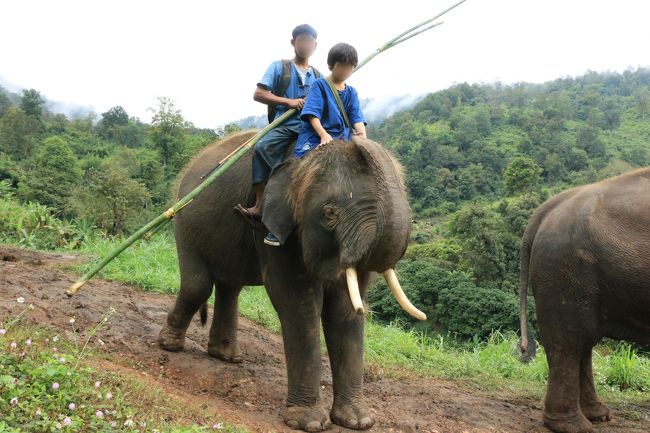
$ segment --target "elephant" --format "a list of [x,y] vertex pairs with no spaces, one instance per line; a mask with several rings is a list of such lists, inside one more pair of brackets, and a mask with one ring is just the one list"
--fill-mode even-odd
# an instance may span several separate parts
[[[264,192],[260,227],[254,228],[232,210],[239,203],[251,203],[254,197],[251,181],[251,152],[235,163],[174,217],[174,229],[180,272],[180,290],[158,338],[160,347],[169,351],[182,350],[186,331],[194,314],[201,309],[202,322],[206,321],[206,302],[215,289],[214,316],[209,330],[208,355],[230,362],[242,362],[237,339],[238,317],[238,296],[243,286],[264,285],[273,306],[279,316],[287,369],[288,390],[282,419],[290,428],[321,432],[333,423],[353,429],[369,429],[375,421],[363,399],[363,361],[364,307],[362,299],[370,280],[379,273],[383,273],[397,301],[411,314],[421,319],[426,317],[410,303],[399,285],[394,268],[406,249],[410,235],[411,213],[404,185],[402,168],[387,150],[374,141],[356,136],[349,141],[338,140],[319,146],[302,159],[290,158],[274,169]],[[201,182],[201,176],[256,133],[248,131],[232,135],[204,149],[181,173],[178,195],[183,197]],[[334,398],[331,410],[327,411],[320,402],[321,358],[320,337],[321,321],[331,366]],[[262,243],[269,229],[284,243],[279,248]]]
[[520,303],[521,351],[526,352],[528,346],[527,313],[527,292],[529,283],[534,296],[540,340],[546,352],[549,369],[543,416],[544,422],[552,431],[566,433],[585,433],[594,431],[591,421],[606,421],[611,418],[610,411],[597,396],[592,371],[592,347],[604,337],[631,341],[646,344],[650,343],[650,168],[644,168],[598,182],[567,190],[547,200],[532,215],[523,236],[519,293]]

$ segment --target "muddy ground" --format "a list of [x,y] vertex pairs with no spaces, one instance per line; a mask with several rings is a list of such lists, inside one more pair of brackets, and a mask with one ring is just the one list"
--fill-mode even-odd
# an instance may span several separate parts
[[[69,319],[74,316],[80,329],[92,327],[112,307],[117,309],[107,328],[100,332],[110,359],[106,366],[122,374],[147,374],[147,380],[151,380],[171,394],[208,407],[230,422],[258,432],[289,431],[279,416],[286,392],[286,379],[281,337],[244,318],[240,319],[239,335],[244,361],[240,364],[229,364],[209,357],[206,353],[208,328],[201,328],[197,317],[188,330],[185,351],[177,353],[164,352],[156,345],[156,338],[174,298],[167,295],[144,292],[126,284],[92,279],[72,300],[63,293],[75,279],[74,275],[60,268],[80,259],[73,255],[32,252],[0,244],[0,317],[15,313],[20,306],[14,300],[20,295],[35,306],[35,311],[29,314],[28,320],[66,332],[70,328]],[[481,432],[526,433],[549,432],[542,424],[542,401],[513,398],[507,396],[487,397],[481,392],[465,388],[461,384],[435,379],[416,379],[404,381],[370,375],[366,379],[366,398],[375,415],[376,423],[370,432],[437,432],[442,433]],[[596,425],[595,431],[602,433],[650,433],[650,400],[646,405],[636,410],[647,413],[645,420],[628,420],[616,406],[613,421]],[[327,403],[332,401],[332,387],[328,361],[323,357],[322,396]],[[329,431],[353,431],[335,426]]]

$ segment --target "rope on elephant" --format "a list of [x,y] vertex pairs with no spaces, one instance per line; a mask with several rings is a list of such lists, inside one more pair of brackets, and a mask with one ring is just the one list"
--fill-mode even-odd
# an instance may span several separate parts
[[[73,284],[66,292],[67,296],[72,296],[91,278],[118,255],[132,244],[146,235],[150,236],[162,225],[172,220],[174,216],[186,206],[199,194],[242,157],[267,133],[285,121],[295,113],[296,109],[290,109],[241,145],[222,160],[211,170],[204,175],[205,179],[193,190],[161,214],[141,228],[128,238],[119,246],[96,264]],[[467,0],[461,0],[430,18],[412,27],[392,38],[359,63],[354,70],[355,72],[372,60],[377,55],[428,30],[440,26],[444,22],[433,22]]]

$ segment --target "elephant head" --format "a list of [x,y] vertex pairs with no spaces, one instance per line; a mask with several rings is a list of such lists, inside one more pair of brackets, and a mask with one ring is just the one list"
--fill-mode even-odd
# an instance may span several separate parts
[[319,146],[302,159],[291,159],[275,169],[264,194],[263,223],[284,243],[295,230],[302,249],[303,260],[308,271],[319,281],[334,283],[344,280],[354,309],[361,314],[363,310],[359,285],[360,278],[364,283],[369,272],[383,273],[392,292],[401,306],[416,319],[425,320],[426,316],[409,302],[399,284],[394,269],[397,262],[405,252],[410,234],[411,212],[407,199],[401,166],[380,144],[354,135],[350,142],[338,140]]

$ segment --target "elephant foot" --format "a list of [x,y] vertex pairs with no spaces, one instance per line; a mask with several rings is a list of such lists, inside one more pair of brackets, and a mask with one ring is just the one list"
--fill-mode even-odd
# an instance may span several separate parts
[[588,405],[581,405],[581,410],[585,417],[589,420],[593,422],[600,422],[609,421],[611,418],[611,414],[609,408],[600,402],[596,401]]
[[331,423],[327,412],[323,407],[317,406],[287,406],[283,415],[283,419],[286,425],[293,429],[300,429],[309,432],[320,432],[330,427]]
[[594,429],[592,424],[581,412],[571,415],[567,415],[555,416],[544,412],[543,419],[544,419],[544,423],[548,428],[557,433],[593,433]]
[[218,344],[210,342],[208,344],[208,354],[213,357],[229,363],[242,363],[243,359],[237,342],[231,342],[231,340],[221,340],[221,344]]
[[365,430],[370,428],[374,425],[374,420],[368,408],[364,405],[349,403],[337,403],[335,402],[332,408],[330,415],[333,423],[350,429]]
[[159,346],[163,349],[168,351],[175,352],[182,350],[184,346],[185,330],[180,330],[172,328],[166,323],[161,330],[159,334],[158,339]]

